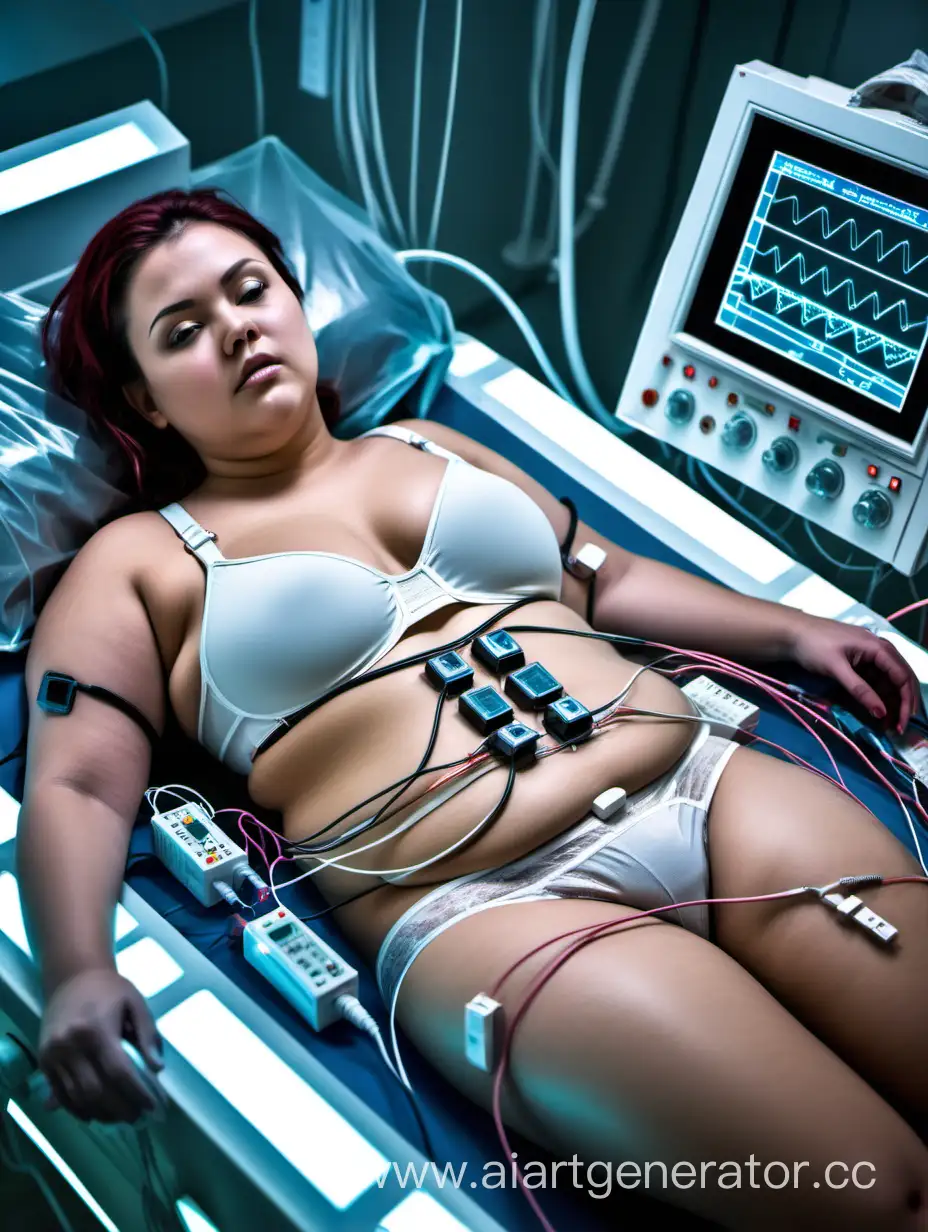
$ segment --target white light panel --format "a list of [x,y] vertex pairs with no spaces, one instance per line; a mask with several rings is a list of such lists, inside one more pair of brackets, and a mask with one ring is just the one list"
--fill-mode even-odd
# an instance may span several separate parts
[[401,1203],[380,1220],[377,1232],[441,1232],[468,1232],[468,1225],[464,1224],[426,1191],[417,1190],[403,1199]]
[[454,348],[453,356],[448,370],[452,375],[463,378],[490,365],[499,359],[499,355],[483,343],[475,339],[467,339],[457,344]]
[[16,835],[20,804],[7,792],[0,787],[0,844],[5,843]]
[[116,966],[119,974],[129,980],[145,998],[151,998],[172,984],[183,975],[183,969],[167,951],[154,938],[144,937],[116,954]]
[[781,598],[780,603],[803,611],[810,614],[826,618],[837,618],[854,606],[855,600],[834,586],[816,575],[811,575]]
[[159,147],[133,122],[129,122],[12,167],[0,172],[0,214],[18,209],[127,167],[157,153]]
[[162,1036],[263,1136],[336,1207],[343,1210],[376,1182],[390,1166],[384,1156],[354,1127],[213,994],[202,989],[157,1019]]

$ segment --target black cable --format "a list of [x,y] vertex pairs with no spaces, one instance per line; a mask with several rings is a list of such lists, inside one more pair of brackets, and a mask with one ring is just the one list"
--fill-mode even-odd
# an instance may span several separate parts
[[336,904],[330,905],[320,911],[307,916],[299,917],[303,922],[308,923],[314,921],[358,900],[375,891],[389,887],[389,882],[378,882]]
[[426,1157],[431,1161],[438,1162],[436,1153],[419,1106],[418,1099],[413,1091],[402,1082],[398,1075],[393,1075],[396,1076],[400,1086],[407,1098],[418,1126],[425,1150]]
[[537,601],[535,596],[524,596],[488,618],[470,632],[447,643],[410,656],[380,668],[376,668],[341,683],[287,717],[279,720],[277,726],[259,743],[254,752],[253,759],[277,742],[284,734],[328,701],[362,684],[388,675],[407,667],[424,663],[430,658],[455,650],[471,641],[493,625],[527,603]]
[[[413,779],[425,772],[436,742],[439,728],[442,707],[447,695],[447,688],[443,685],[436,705],[432,728],[426,748],[416,769],[396,792],[378,811],[374,816],[356,825],[343,834],[324,843],[311,843],[310,839],[300,840],[300,851],[306,854],[320,854],[340,846],[354,838],[364,834],[384,820],[383,815],[408,789]],[[317,835],[329,830],[338,823],[337,821],[326,826],[324,831],[318,831]],[[356,807],[352,812],[364,806],[366,801]]]
[[650,282],[653,267],[661,258],[679,187],[683,147],[685,143],[688,118],[691,110],[690,100],[695,84],[702,52],[705,31],[709,20],[710,0],[699,0],[697,12],[671,140],[671,157],[669,175],[660,195],[660,207],[645,254],[632,282],[632,298],[642,295],[646,284]]
[[24,754],[27,746],[27,738],[24,732],[16,747],[0,759],[0,766]]
[[[578,513],[575,503],[568,497],[562,497],[558,500],[567,508],[570,516],[569,526],[563,542],[560,545],[560,552],[563,568],[570,573],[569,562],[578,524]],[[595,600],[595,583],[596,577],[595,572],[590,575],[587,597],[587,623],[593,626],[593,620]]]
[[835,25],[826,55],[822,72],[822,77],[827,80],[831,80],[838,51],[848,16],[850,5],[850,0],[841,0]]

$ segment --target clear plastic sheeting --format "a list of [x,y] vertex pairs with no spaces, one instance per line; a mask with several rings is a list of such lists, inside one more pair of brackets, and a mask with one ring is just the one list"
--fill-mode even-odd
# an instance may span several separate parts
[[[279,235],[285,253],[306,291],[305,309],[318,346],[321,379],[338,389],[342,413],[335,431],[348,438],[382,422],[402,399],[404,415],[424,417],[442,384],[452,356],[453,323],[445,301],[410,278],[358,207],[329,187],[276,138],[271,137],[195,172],[194,185],[223,188]],[[78,407],[46,391],[39,332],[46,308],[17,295],[0,293],[0,651],[15,651],[26,645],[41,605],[70,558],[127,500],[129,482],[120,454]]]
[[67,561],[127,498],[118,485],[126,478],[120,458],[78,407],[47,391],[39,332],[46,308],[14,294],[0,294],[0,651],[16,651],[27,643],[36,615]]
[[285,253],[306,292],[305,310],[318,347],[320,380],[337,388],[343,407],[336,434],[349,438],[382,422],[402,398],[406,415],[424,417],[443,382],[453,351],[453,321],[444,300],[415,281],[399,263],[390,247],[377,235],[363,210],[325,183],[276,137],[269,137],[193,173],[193,187],[220,187],[279,235]]

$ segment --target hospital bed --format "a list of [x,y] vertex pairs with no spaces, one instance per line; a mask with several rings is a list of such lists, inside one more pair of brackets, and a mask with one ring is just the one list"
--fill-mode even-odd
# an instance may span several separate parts
[[[381,1188],[376,1181],[391,1164],[422,1163],[419,1139],[408,1105],[368,1042],[341,1025],[317,1036],[228,941],[223,915],[202,908],[151,856],[150,831],[140,822],[134,831],[126,880],[114,926],[119,967],[145,994],[167,1045],[163,1084],[171,1103],[167,1120],[149,1130],[164,1188],[185,1210],[198,1209],[221,1232],[263,1226],[277,1230],[382,1228],[402,1232],[528,1227],[534,1218],[516,1189],[442,1188],[432,1176],[421,1189],[404,1192],[394,1172]],[[502,452],[556,493],[574,498],[583,519],[635,552],[646,553],[753,594],[845,619],[880,620],[686,487],[483,344],[462,337],[432,416]],[[41,1138],[88,1191],[112,1225],[124,1231],[146,1227],[140,1203],[142,1161],[134,1131],[83,1124],[20,1091],[13,1105],[19,1125]],[[34,1048],[40,1013],[36,973],[23,933],[13,866],[19,783],[7,766],[7,789],[0,798],[0,1029]],[[471,1177],[501,1153],[489,1118],[459,1096],[405,1045],[404,1058],[441,1162],[469,1163]],[[152,782],[185,781],[203,790],[217,808],[240,803],[233,781],[189,746],[164,749],[153,766]],[[561,1188],[538,1194],[555,1226],[611,1227],[615,1213],[583,1191]],[[23,721],[22,655],[2,663],[0,745],[11,748]],[[848,785],[903,839],[908,837],[890,800],[847,754],[837,758]],[[825,767],[811,739],[766,706],[757,732]],[[334,929],[321,920],[314,926],[361,971],[361,1000],[386,1026],[372,978]],[[927,683],[923,654],[910,643],[903,646]],[[630,1217],[644,1201],[631,1192],[624,1196]],[[526,1143],[519,1154],[524,1161],[546,1157]]]

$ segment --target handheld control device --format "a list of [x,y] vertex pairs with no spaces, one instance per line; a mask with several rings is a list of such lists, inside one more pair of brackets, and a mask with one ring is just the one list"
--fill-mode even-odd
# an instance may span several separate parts
[[254,886],[260,902],[268,897],[268,887],[250,866],[245,852],[235,844],[213,820],[200,804],[187,802],[167,812],[155,812],[151,818],[155,854],[202,905],[209,907],[222,900],[236,908],[243,906],[237,892],[247,880]]
[[343,995],[357,996],[359,974],[301,920],[286,908],[279,908],[248,923],[243,932],[244,957],[279,991],[317,1032],[343,1017],[335,1001]]

